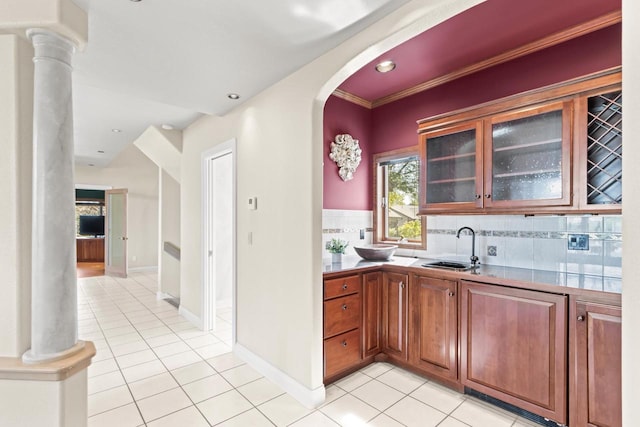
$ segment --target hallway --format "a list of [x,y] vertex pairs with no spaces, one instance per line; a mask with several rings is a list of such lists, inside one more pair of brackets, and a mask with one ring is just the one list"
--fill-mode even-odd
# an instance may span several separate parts
[[526,427],[530,424],[512,414],[495,409],[385,363],[373,364],[327,387],[327,401],[319,410],[308,410],[277,386],[231,354],[231,326],[229,309],[219,314],[216,330],[211,332],[200,331],[179,315],[175,307],[156,298],[157,274],[150,272],[134,272],[126,279],[103,277],[78,278],[79,300],[79,337],[95,343],[97,353],[89,369],[88,392],[89,427],[207,427],[213,425],[249,427],[294,425],[298,427],[335,426],[370,426],[511,427]]

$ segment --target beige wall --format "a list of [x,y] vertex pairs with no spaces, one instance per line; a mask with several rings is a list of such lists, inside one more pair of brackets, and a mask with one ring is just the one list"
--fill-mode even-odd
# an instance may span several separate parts
[[167,241],[180,248],[180,184],[174,179],[164,170],[160,170],[160,242],[159,291],[175,297],[180,297],[180,261],[163,251],[163,242]]
[[635,25],[640,13],[640,3],[636,0],[623,0],[623,89],[624,131],[623,182],[623,251],[624,255],[622,264],[623,276],[623,331],[622,338],[623,426],[627,427],[638,425],[640,418],[640,409],[638,405],[638,385],[640,381],[640,341],[637,336],[640,325],[640,287],[637,279],[640,275],[640,264],[637,259],[640,252],[640,188],[636,171],[640,160],[640,146],[637,142],[637,137],[640,133],[640,28]]
[[[254,195],[258,197],[258,211],[249,211],[243,202],[239,203],[237,217],[238,236],[237,253],[237,339],[240,344],[309,390],[322,389],[322,256],[321,227],[322,205],[322,113],[324,101],[343,79],[382,52],[478,2],[460,0],[443,2],[414,0],[332,51],[319,58],[247,102],[225,117],[204,117],[184,131],[182,169],[182,234],[181,305],[198,317],[201,312],[201,152],[235,137],[237,141],[238,200],[243,201]],[[253,244],[248,244],[248,232],[253,234]],[[442,10],[434,11],[433,7],[444,3]]]
[[0,144],[2,151],[0,158],[0,227],[0,269],[2,276],[0,287],[0,357],[19,357],[30,347],[31,285],[31,195],[33,99],[33,49],[29,43],[12,35],[0,35]]
[[131,145],[124,150],[105,168],[82,166],[76,166],[75,177],[76,184],[104,185],[114,188],[128,188],[127,223],[128,244],[127,255],[129,268],[148,267],[156,267],[158,262],[158,232],[159,228],[158,215],[159,210],[158,203],[159,196],[158,175],[158,167],[133,145]]

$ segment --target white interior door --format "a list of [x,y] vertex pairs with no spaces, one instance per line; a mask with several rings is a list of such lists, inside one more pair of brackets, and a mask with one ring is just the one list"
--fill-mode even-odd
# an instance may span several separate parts
[[123,277],[127,277],[127,189],[105,190],[106,219],[105,217],[105,274],[113,276]]
[[205,330],[216,329],[218,320],[230,323],[232,328],[232,336],[235,337],[235,213],[235,179],[233,146],[225,143],[203,158],[204,188],[204,199],[206,210],[204,217],[204,225],[205,237],[204,245],[205,267],[203,297],[203,326]]

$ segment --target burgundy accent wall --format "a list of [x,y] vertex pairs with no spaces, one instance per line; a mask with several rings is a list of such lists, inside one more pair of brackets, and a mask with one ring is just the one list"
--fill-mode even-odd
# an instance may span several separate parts
[[[617,24],[570,41],[453,81],[383,106],[370,110],[333,96],[328,99],[324,111],[324,209],[372,209],[372,154],[412,146],[418,143],[417,120],[475,105],[593,73],[621,65],[621,25]],[[337,166],[328,157],[331,141],[337,133],[349,133],[359,140],[363,151],[362,160],[353,180],[345,183],[339,178]]]
[[[324,177],[323,204],[323,209],[368,210],[372,210],[372,157],[371,110],[331,95],[324,106],[324,140],[323,173]],[[338,168],[335,162],[329,158],[331,143],[337,134],[346,134],[358,140],[362,153],[362,160],[356,171],[352,180],[344,182],[338,174]]]
[[434,88],[374,109],[372,113],[373,153],[377,153],[410,146],[418,144],[417,127],[416,121],[421,119],[464,108],[571,79],[621,65],[621,25],[618,24],[561,44],[473,74]]

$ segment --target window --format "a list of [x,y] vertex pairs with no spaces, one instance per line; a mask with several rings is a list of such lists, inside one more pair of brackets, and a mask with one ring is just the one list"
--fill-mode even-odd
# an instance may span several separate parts
[[426,249],[426,222],[424,217],[418,215],[419,205],[419,174],[420,168],[418,146],[407,149],[403,149],[379,154],[374,156],[374,181],[376,185],[374,193],[374,242],[381,243],[394,243],[403,248]]

